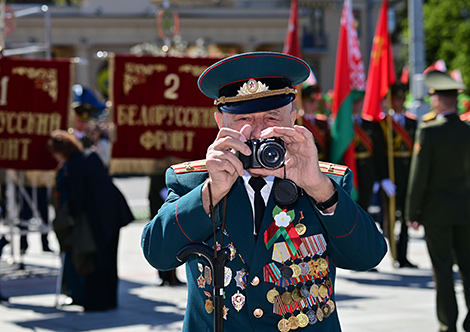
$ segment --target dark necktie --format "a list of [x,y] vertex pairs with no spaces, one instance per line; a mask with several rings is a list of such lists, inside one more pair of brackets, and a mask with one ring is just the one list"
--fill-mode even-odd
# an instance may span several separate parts
[[252,177],[249,181],[250,186],[254,189],[255,194],[254,195],[255,218],[255,231],[258,236],[261,225],[263,218],[265,207],[265,203],[263,198],[261,194],[261,189],[266,185],[266,181],[261,177]]

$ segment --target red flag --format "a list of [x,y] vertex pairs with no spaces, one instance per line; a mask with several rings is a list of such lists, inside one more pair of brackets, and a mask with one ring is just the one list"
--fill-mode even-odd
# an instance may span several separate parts
[[[336,67],[334,87],[333,112],[334,121],[331,130],[332,141],[331,146],[331,161],[337,163],[345,163],[355,174],[356,168],[356,163],[354,155],[354,135],[352,115],[353,115],[353,103],[359,93],[360,95],[365,88],[365,78],[364,65],[362,59],[357,32],[351,6],[351,0],[345,0],[342,13],[336,60]],[[357,188],[357,177],[354,177],[354,184]]]
[[404,84],[408,84],[409,82],[409,65],[408,67],[407,65],[403,67],[400,79],[400,82]]
[[387,15],[388,9],[388,0],[384,0],[381,8],[378,22],[374,38],[373,43],[369,67],[368,78],[364,102],[363,115],[364,118],[379,121],[383,118],[382,102],[386,95],[390,86],[396,81],[396,76],[394,67],[391,40],[388,31],[388,19]]
[[423,71],[423,74],[425,74],[431,71],[436,71],[446,72],[447,70],[446,64],[444,60],[443,59],[439,59],[428,67]]
[[295,56],[301,58],[301,52],[299,40],[298,35],[298,0],[292,0],[291,4],[291,8],[289,21],[288,30],[285,41],[284,46],[283,53]]

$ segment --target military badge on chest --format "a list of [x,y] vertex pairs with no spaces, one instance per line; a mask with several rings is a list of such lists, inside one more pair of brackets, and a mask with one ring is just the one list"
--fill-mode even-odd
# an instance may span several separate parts
[[[267,292],[266,298],[273,306],[273,313],[283,316],[278,324],[278,331],[285,332],[321,322],[334,311],[335,306],[331,298],[333,287],[329,274],[329,260],[326,252],[327,244],[323,235],[319,234],[301,238],[306,232],[306,227],[302,222],[304,213],[300,212],[299,220],[294,226],[295,210],[280,209],[277,205],[273,212],[274,221],[264,234],[265,245],[268,250],[272,249],[272,262],[264,266],[263,271],[264,281],[275,286]],[[286,241],[276,242],[280,238]]]

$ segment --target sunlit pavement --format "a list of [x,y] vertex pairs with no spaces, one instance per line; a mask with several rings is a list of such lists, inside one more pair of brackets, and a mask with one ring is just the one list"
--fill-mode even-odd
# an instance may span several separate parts
[[[30,331],[170,331],[181,331],[186,303],[186,287],[157,286],[157,273],[143,258],[140,247],[140,234],[147,220],[139,220],[123,228],[121,232],[119,251],[119,274],[120,278],[119,297],[119,308],[108,312],[84,313],[79,306],[61,305],[65,299],[63,295],[56,295],[56,286],[61,264],[57,241],[53,233],[49,235],[51,247],[56,253],[42,253],[40,245],[40,237],[37,233],[29,235],[30,248],[22,260],[17,253],[12,261],[10,249],[7,245],[0,261],[1,293],[9,298],[9,302],[0,303],[0,332]],[[404,332],[437,331],[437,321],[435,316],[434,293],[430,260],[427,253],[422,231],[410,231],[409,260],[418,265],[419,269],[394,269],[389,252],[377,268],[378,272],[358,272],[339,270],[336,287],[337,305],[343,332]],[[128,200],[135,214],[144,217],[148,215],[147,200],[148,178],[138,178],[114,179]],[[457,282],[457,290],[460,310],[459,329],[466,313],[461,283]],[[177,269],[179,279],[186,281],[184,266]],[[24,269],[19,269],[20,263],[24,263]],[[16,237],[13,245],[18,246]]]

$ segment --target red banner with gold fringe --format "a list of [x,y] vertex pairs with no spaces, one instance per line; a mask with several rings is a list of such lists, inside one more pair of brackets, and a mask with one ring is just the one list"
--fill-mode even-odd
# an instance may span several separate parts
[[53,130],[67,128],[68,114],[70,107],[72,64],[69,60],[28,60],[8,58],[0,58],[0,168],[10,168],[20,170],[48,170],[53,169],[57,166],[57,162],[45,148],[49,135]]
[[[149,173],[158,172],[156,168],[166,167],[171,163],[180,160],[193,160],[205,158],[206,149],[216,137],[217,127],[214,117],[215,107],[213,101],[201,93],[197,86],[197,80],[202,71],[218,60],[211,58],[162,57],[149,56],[115,55],[111,57],[111,94],[114,115],[113,120],[116,126],[116,139],[113,145],[111,173]],[[158,161],[166,161],[159,166]]]

